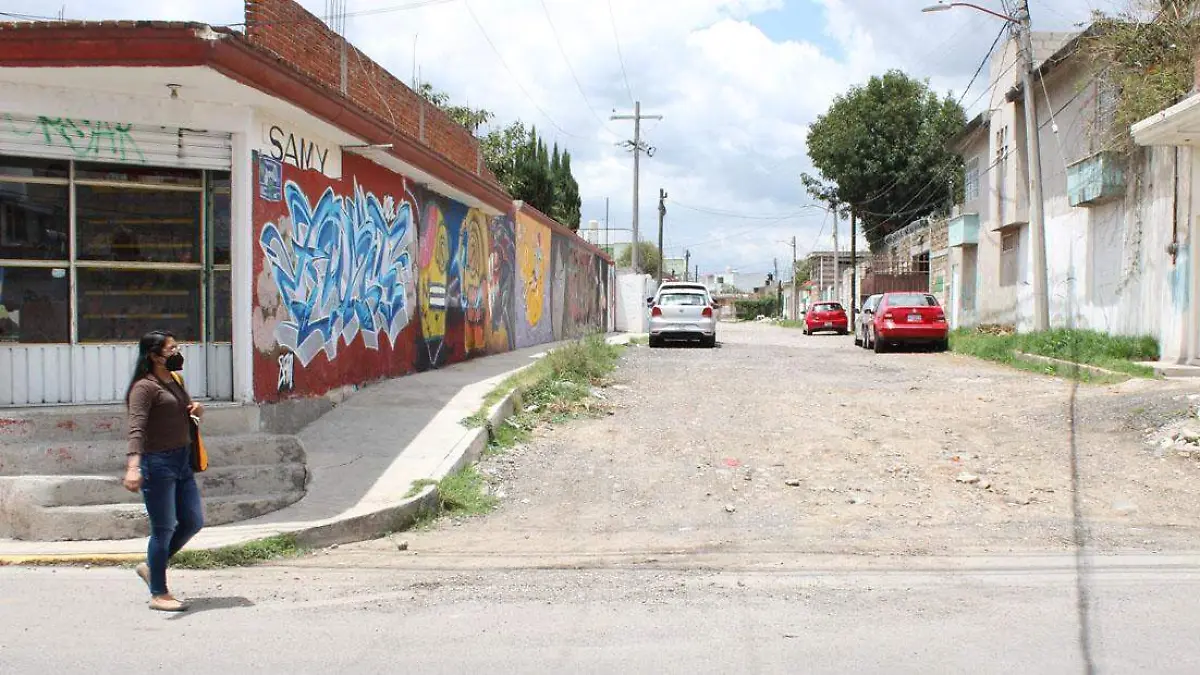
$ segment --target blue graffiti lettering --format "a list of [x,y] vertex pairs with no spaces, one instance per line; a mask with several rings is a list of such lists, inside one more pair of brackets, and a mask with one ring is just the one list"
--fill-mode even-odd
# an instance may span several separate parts
[[276,327],[276,341],[292,350],[304,367],[323,349],[330,360],[336,359],[339,337],[348,346],[360,334],[367,348],[378,349],[380,332],[386,334],[393,345],[409,322],[413,298],[411,242],[415,231],[413,219],[415,210],[411,197],[396,203],[391,195],[380,199],[354,182],[354,195],[342,197],[328,187],[313,206],[298,184],[287,180],[283,194],[291,222],[291,229],[269,222],[260,234],[260,244],[279,290],[288,317]]

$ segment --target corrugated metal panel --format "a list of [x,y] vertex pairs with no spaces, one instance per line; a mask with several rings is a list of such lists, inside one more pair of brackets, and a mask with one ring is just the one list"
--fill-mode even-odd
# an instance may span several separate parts
[[[137,355],[137,345],[101,344],[94,345],[0,345],[0,406],[17,406],[68,403],[104,404],[122,402]],[[233,396],[232,367],[232,346],[228,344],[209,345],[183,344],[185,360],[184,378],[193,397],[230,401]]]
[[231,168],[231,134],[179,128],[142,126],[115,121],[99,121],[46,116],[28,117],[0,113],[0,154],[4,154],[167,167],[222,170]]

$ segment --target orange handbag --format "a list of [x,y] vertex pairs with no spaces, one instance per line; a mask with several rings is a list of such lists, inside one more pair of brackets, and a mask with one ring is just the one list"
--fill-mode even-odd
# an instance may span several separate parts
[[[195,416],[190,416],[190,425],[191,451],[190,458],[191,466],[194,472],[203,472],[207,470],[208,466],[208,457],[200,431],[199,426],[199,419]],[[172,372],[172,376],[182,388],[184,386],[182,378],[178,373]]]

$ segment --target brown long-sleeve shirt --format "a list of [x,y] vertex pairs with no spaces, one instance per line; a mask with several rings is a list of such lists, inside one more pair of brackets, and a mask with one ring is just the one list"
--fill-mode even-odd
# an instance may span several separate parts
[[164,384],[151,374],[134,384],[130,393],[128,405],[129,434],[128,454],[141,454],[165,451],[185,446],[190,443],[190,417],[188,409],[192,401],[185,389],[173,380]]

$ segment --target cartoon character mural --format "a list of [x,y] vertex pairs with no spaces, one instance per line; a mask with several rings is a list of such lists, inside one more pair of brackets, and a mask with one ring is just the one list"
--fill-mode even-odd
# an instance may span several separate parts
[[552,266],[553,274],[551,284],[551,317],[554,339],[561,340],[570,336],[567,324],[567,305],[568,301],[567,278],[567,267],[570,250],[570,242],[562,235],[556,233],[553,237],[552,250]]
[[514,220],[507,216],[493,218],[489,226],[489,263],[488,304],[490,315],[490,322],[487,339],[489,352],[496,353],[512,350],[515,346],[514,291],[516,284],[516,248]]
[[450,237],[442,210],[435,202],[425,205],[424,226],[421,233],[419,265],[419,299],[422,335],[430,364],[435,366],[441,362],[447,327],[447,315],[450,293]]
[[485,351],[487,347],[486,335],[488,306],[486,302],[486,289],[489,270],[487,233],[488,229],[486,215],[481,211],[472,208],[468,213],[460,231],[460,240],[456,264],[461,276],[461,304],[464,315],[464,346],[468,354]]
[[551,293],[549,288],[551,268],[551,229],[518,212],[516,225],[517,241],[516,246],[520,289],[517,297],[518,319],[516,346],[521,348],[553,341],[554,335],[550,312]]

